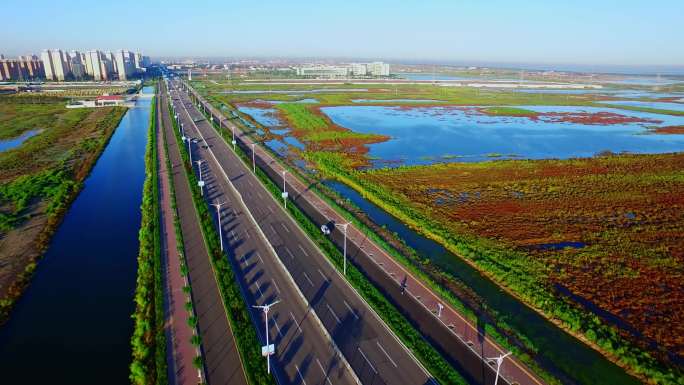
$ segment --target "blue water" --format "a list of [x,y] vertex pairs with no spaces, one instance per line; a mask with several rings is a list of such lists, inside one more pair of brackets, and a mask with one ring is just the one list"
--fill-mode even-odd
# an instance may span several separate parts
[[684,112],[684,103],[658,102],[637,101],[627,100],[622,100],[618,101],[601,101],[601,103],[630,106],[650,108]]
[[[137,266],[138,234],[143,183],[145,175],[144,157],[150,112],[150,99],[139,99],[135,107],[127,112],[88,178],[83,189],[72,205],[52,239],[46,254],[40,262],[30,285],[12,312],[10,320],[0,329],[0,361],[2,384],[129,384],[128,376],[131,357],[129,343],[133,328],[132,313],[134,309],[133,298]],[[145,87],[146,94],[152,92],[151,87]]]
[[239,111],[249,115],[255,120],[259,123],[267,127],[272,126],[277,126],[281,124],[280,120],[275,116],[276,110],[273,108],[261,108],[253,107],[239,106]]
[[[520,157],[534,159],[584,157],[590,157],[602,151],[642,153],[664,153],[684,150],[684,135],[670,135],[652,134],[642,124],[588,125],[563,122],[536,121],[523,117],[497,117],[480,114],[473,108],[421,107],[406,108],[379,106],[335,106],[320,109],[335,123],[357,132],[390,135],[389,141],[369,145],[371,158],[378,159],[375,165],[384,165],[389,161],[408,165],[433,163],[436,157],[450,156],[459,161],[483,161],[493,157],[504,158]],[[538,106],[523,106],[538,112],[611,112],[631,116],[661,120],[661,124],[648,124],[650,126],[684,125],[684,117],[672,116],[594,107]]]
[[[543,365],[564,378],[564,383],[592,385],[613,384],[627,385],[638,384],[637,380],[626,374],[623,370],[607,360],[597,352],[581,343],[519,302],[469,265],[437,243],[418,234],[403,223],[368,201],[357,192],[344,184],[332,181],[325,181],[324,184],[351,201],[372,219],[376,224],[386,227],[390,232],[394,232],[422,257],[430,259],[433,264],[456,277],[482,298],[488,307],[498,312],[503,320],[526,336],[543,354],[539,359]],[[580,247],[580,245],[568,244],[567,247]]]
[[0,140],[0,153],[17,147],[21,145],[25,141],[30,138],[42,132],[42,130],[30,130],[23,133],[19,136],[14,138],[4,140]]
[[431,99],[352,99],[351,101],[354,103],[432,103],[436,102],[440,103],[444,103],[444,101]]

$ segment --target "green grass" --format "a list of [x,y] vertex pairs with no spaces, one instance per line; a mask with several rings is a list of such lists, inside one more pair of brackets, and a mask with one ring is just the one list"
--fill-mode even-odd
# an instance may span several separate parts
[[338,141],[347,139],[362,140],[366,141],[371,140],[380,140],[386,137],[382,135],[358,133],[351,131],[317,131],[306,134],[303,138],[306,141]]
[[131,338],[132,358],[129,377],[133,384],[155,384],[160,385],[168,383],[166,359],[166,337],[164,329],[165,319],[164,315],[161,252],[161,231],[159,223],[160,208],[157,172],[158,157],[156,144],[155,121],[155,102],[153,98],[151,109],[147,147],[145,157],[146,177],[143,188],[143,195],[141,207],[141,224],[139,232],[139,243],[138,266],[134,299],[136,307],[132,317],[134,321],[134,330]]
[[280,110],[285,116],[288,121],[298,129],[307,131],[316,130],[324,130],[328,128],[329,123],[322,117],[312,114],[308,109],[307,105],[302,103],[299,104],[295,103],[283,103],[277,105],[276,108]]
[[527,109],[514,107],[488,107],[480,110],[488,115],[501,116],[520,116],[524,117],[537,116],[537,113],[533,111]]

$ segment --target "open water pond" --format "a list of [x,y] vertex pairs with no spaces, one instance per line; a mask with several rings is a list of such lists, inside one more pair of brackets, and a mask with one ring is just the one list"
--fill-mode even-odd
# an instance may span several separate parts
[[42,132],[42,130],[29,130],[14,138],[4,140],[0,140],[0,153],[17,147],[21,145],[25,141],[30,138]]
[[[383,134],[392,137],[388,141],[370,145],[369,156],[374,159],[375,166],[383,166],[390,162],[397,164],[428,164],[445,160],[468,161],[481,161],[496,158],[527,158],[531,159],[589,157],[603,151],[641,153],[664,153],[684,150],[684,135],[653,134],[647,127],[684,125],[684,117],[664,115],[595,107],[551,106],[524,106],[524,108],[544,114],[556,114],[547,118],[543,115],[539,118],[490,116],[481,113],[474,107],[412,107],[360,106],[334,106],[320,109],[335,123],[357,132]],[[584,115],[597,113],[614,114],[655,121],[647,123],[597,124],[585,124],[563,121],[562,114]]]

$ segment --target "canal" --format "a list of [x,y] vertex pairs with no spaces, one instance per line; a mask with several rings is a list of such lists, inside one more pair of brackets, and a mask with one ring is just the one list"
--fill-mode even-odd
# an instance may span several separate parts
[[355,190],[339,182],[326,181],[325,185],[353,203],[371,218],[377,225],[384,226],[390,231],[394,232],[420,255],[431,260],[436,266],[452,275],[464,283],[486,302],[489,307],[497,311],[503,320],[528,338],[540,351],[538,358],[542,365],[560,378],[564,384],[594,385],[605,384],[636,385],[640,382],[597,352],[572,337],[504,291],[471,266],[439,244],[419,234],[397,219],[364,198]]
[[[143,97],[126,113],[85,183],[82,191],[73,203],[53,237],[45,256],[40,262],[30,285],[15,307],[7,323],[0,328],[0,363],[2,383],[42,384],[53,383],[84,384],[128,384],[128,366],[130,362],[130,339],[133,328],[132,313],[134,309],[133,298],[137,268],[138,234],[143,183],[145,176],[144,157],[150,113],[151,99]],[[149,94],[153,92],[153,87],[145,87],[142,92]]]

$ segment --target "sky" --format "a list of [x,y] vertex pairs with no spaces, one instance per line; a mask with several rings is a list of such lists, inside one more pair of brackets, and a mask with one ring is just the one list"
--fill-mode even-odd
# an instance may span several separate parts
[[684,29],[683,24],[684,0],[638,0],[506,1],[368,0],[306,1],[288,0],[224,1],[128,0],[88,1],[2,0],[2,21],[0,25],[0,53],[10,56],[39,52],[46,48],[115,50],[122,48],[141,51],[153,57],[312,57],[359,58],[424,62],[572,64],[584,65],[661,66],[684,66]]

